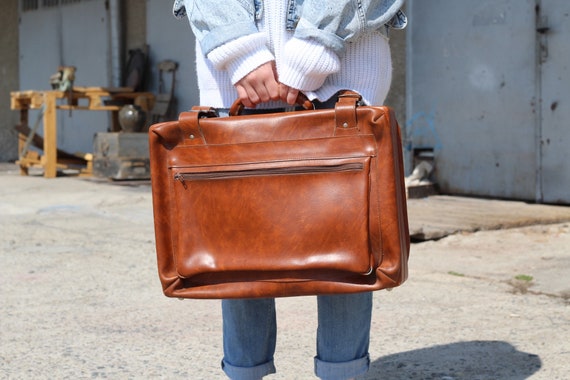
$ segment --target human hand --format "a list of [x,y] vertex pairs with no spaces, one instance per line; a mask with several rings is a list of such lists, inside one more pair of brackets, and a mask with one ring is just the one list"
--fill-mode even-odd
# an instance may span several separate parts
[[299,90],[280,83],[279,88],[279,93],[280,99],[291,105],[297,104],[296,103],[296,101],[299,94]]
[[251,72],[235,84],[238,96],[245,107],[254,108],[257,104],[271,100],[281,100],[291,105],[295,105],[299,92],[299,90],[280,83],[278,80],[274,62],[267,62]]
[[280,90],[274,62],[267,62],[254,70],[238,81],[235,85],[239,98],[244,106],[251,108],[262,102],[266,102],[272,100],[276,100],[280,99]]

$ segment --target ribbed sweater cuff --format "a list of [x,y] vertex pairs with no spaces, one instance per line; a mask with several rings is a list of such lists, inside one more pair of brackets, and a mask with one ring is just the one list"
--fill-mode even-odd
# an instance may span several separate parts
[[304,91],[310,91],[318,89],[329,75],[340,70],[340,64],[339,57],[331,50],[311,39],[303,39],[293,38],[284,45],[284,52],[283,61],[278,71],[280,74],[279,81],[291,87]]
[[242,37],[227,43],[211,51],[207,56],[217,70],[226,70],[230,77],[232,84],[234,84],[255,69],[265,63],[275,59],[273,55],[265,45],[265,37],[263,33],[258,33]]

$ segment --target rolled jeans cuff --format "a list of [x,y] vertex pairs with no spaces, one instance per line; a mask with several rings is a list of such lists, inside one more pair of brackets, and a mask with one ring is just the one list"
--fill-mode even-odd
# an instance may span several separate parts
[[276,371],[273,360],[254,367],[239,367],[233,366],[222,360],[222,368],[225,373],[230,379],[235,380],[257,380],[262,378],[267,375],[275,373]]
[[369,371],[370,361],[369,354],[359,359],[346,362],[341,362],[337,363],[331,362],[326,362],[314,357],[315,371],[316,376],[324,380],[344,380],[364,374]]

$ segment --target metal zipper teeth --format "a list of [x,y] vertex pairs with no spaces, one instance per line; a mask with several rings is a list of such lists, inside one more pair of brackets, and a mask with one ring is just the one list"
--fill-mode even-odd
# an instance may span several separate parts
[[350,163],[345,164],[326,166],[306,166],[281,168],[259,169],[214,172],[198,173],[179,173],[175,174],[174,179],[179,181],[185,184],[185,180],[198,180],[221,179],[262,176],[283,175],[305,174],[318,173],[327,173],[353,171],[359,171],[363,170],[364,166],[362,163]]

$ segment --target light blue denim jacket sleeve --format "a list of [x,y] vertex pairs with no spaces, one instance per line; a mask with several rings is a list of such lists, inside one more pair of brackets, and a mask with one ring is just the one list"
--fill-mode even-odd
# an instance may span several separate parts
[[[302,39],[312,38],[338,53],[342,52],[346,43],[356,38],[363,33],[372,30],[382,30],[388,27],[401,28],[405,27],[406,19],[400,10],[405,0],[337,0],[333,1],[313,0],[288,0],[287,30],[295,30],[295,36]],[[198,40],[204,54],[234,39],[257,32],[256,21],[261,17],[263,10],[262,0],[175,0],[173,9],[174,15],[178,18],[188,16],[192,29]]]
[[396,26],[390,21],[399,13],[405,18],[399,9],[403,6],[404,0],[345,0],[333,1],[311,0],[297,0],[298,3],[302,3],[300,17],[295,28],[295,37],[303,39],[314,38],[325,46],[338,53],[342,52],[346,43],[357,38],[362,34],[374,30],[384,31],[388,27]]
[[180,18],[188,17],[192,30],[200,44],[203,52],[206,55],[214,49],[230,41],[240,37],[258,32],[255,21],[256,17],[260,17],[260,13],[256,16],[256,6],[253,0],[175,0],[173,10],[175,17]]

